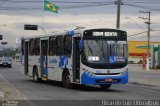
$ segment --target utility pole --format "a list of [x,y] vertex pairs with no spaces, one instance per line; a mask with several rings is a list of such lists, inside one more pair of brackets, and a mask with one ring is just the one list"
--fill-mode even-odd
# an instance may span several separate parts
[[143,23],[146,23],[148,26],[148,30],[147,35],[148,39],[147,46],[148,47],[147,50],[147,65],[146,70],[149,70],[149,64],[150,50],[150,29],[151,31],[150,26],[151,22],[150,21],[151,21],[150,16],[151,16],[151,12],[149,11],[140,11],[140,13],[147,13],[148,14],[148,18],[144,18],[140,17],[142,19],[147,19],[148,21]]
[[121,7],[120,9],[121,4],[121,0],[117,0],[116,2],[117,6],[117,15],[116,28],[119,29],[120,27],[120,11]]

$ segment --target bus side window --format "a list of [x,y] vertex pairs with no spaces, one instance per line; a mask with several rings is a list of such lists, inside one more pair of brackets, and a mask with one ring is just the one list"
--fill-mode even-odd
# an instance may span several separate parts
[[58,56],[63,54],[63,36],[58,36],[56,39],[56,55]]
[[22,55],[24,55],[24,48],[25,44],[24,46],[25,41],[23,40],[22,39],[21,51]]
[[48,53],[48,41],[45,41],[42,46],[43,50],[43,53],[42,51],[43,56],[46,56]]
[[68,36],[67,36],[65,37],[64,38],[64,55],[71,57],[72,49],[72,37]]
[[40,39],[38,38],[39,39],[35,39],[35,44],[34,48],[35,52],[35,55],[40,55]]
[[34,55],[34,39],[31,39],[29,42],[29,55],[32,55],[30,56]]
[[56,38],[54,37],[50,37],[49,42],[49,56],[54,56],[56,53]]

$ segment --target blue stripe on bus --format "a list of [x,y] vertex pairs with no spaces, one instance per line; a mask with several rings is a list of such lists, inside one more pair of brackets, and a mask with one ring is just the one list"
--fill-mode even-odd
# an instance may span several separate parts
[[62,68],[62,67],[65,68],[68,63],[68,58],[65,56],[60,56],[59,67]]
[[47,67],[47,56],[44,56],[43,59],[43,67],[44,65],[43,72],[43,77],[47,77],[48,72]]
[[[124,84],[128,83],[128,72],[125,72],[125,73],[118,76],[92,76],[85,72],[82,74],[81,80],[81,84],[98,84],[96,85],[101,84]],[[110,78],[114,80],[119,80],[116,82],[96,82],[98,81],[102,81],[106,79],[109,79]]]
[[74,32],[75,34],[74,30],[70,30],[72,31],[66,31],[66,36],[74,36]]

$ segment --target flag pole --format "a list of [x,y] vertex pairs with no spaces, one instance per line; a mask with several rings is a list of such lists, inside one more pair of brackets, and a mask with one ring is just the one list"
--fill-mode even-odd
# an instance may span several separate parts
[[[43,30],[44,28],[44,22],[45,10],[44,4],[45,0],[43,0]],[[43,36],[44,34],[44,29],[43,31]]]

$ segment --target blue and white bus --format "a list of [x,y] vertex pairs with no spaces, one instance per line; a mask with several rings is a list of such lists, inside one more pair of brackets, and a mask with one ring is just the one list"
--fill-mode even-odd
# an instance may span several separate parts
[[25,38],[22,39],[22,64],[25,75],[33,76],[33,80],[36,82],[43,80],[49,80],[47,79],[58,81],[62,81],[64,87],[71,88],[73,84],[97,85],[104,89],[110,88],[112,84],[124,84],[128,83],[128,60],[127,33],[124,31],[116,29],[108,29],[102,28],[104,29],[79,29],[71,31],[64,32],[44,35]]

